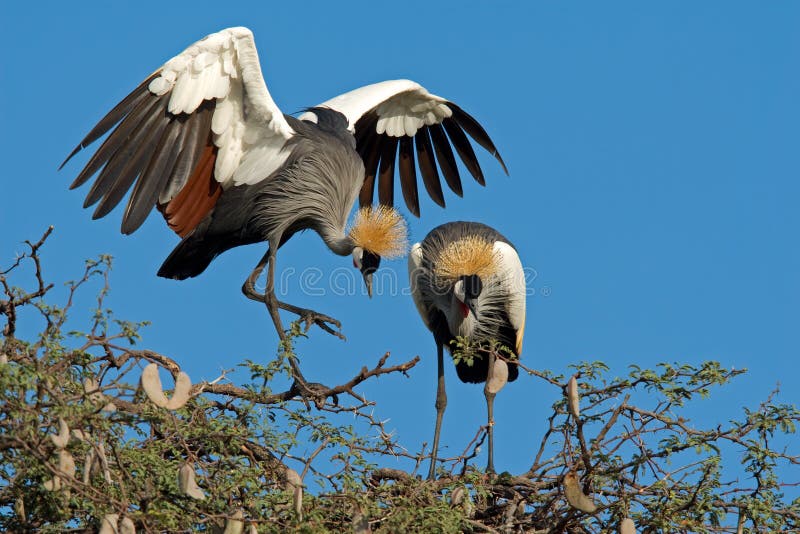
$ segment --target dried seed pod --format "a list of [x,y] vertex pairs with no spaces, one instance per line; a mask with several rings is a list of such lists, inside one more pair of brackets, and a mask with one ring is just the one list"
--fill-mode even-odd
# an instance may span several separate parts
[[159,366],[151,362],[143,371],[140,380],[142,388],[152,403],[159,407],[166,407],[168,402],[167,398],[164,394],[160,378],[158,372]]
[[244,514],[242,509],[237,509],[231,517],[226,520],[225,527],[223,534],[242,534],[244,527],[244,521],[243,523]]
[[354,534],[371,534],[371,530],[367,516],[359,505],[354,505],[353,515],[351,520]]
[[88,396],[91,401],[99,403],[104,399],[103,393],[99,390],[100,388],[98,382],[92,377],[85,377],[83,383],[84,391]]
[[591,498],[583,493],[580,487],[579,481],[576,473],[572,471],[563,476],[563,490],[568,503],[574,508],[587,513],[592,513],[596,511],[596,507]]
[[7,354],[3,353],[1,354],[0,355],[0,365],[7,364],[8,362],[8,358]]
[[164,393],[158,371],[159,368],[157,364],[151,363],[142,371],[141,382],[142,388],[145,392],[150,400],[157,406],[173,410],[183,407],[190,397],[191,387],[191,381],[188,375],[183,372],[179,372],[175,380],[175,387],[173,393],[172,398],[168,399]]
[[59,451],[58,469],[63,473],[72,476],[74,475],[76,469],[76,465],[73,456],[66,450],[63,449]]
[[132,519],[126,516],[120,521],[119,526],[119,534],[136,534],[135,524]]
[[119,518],[119,514],[108,514],[103,517],[99,534],[116,534],[119,532],[118,525]]
[[43,483],[44,489],[48,491],[56,491],[60,490],[62,486],[60,477],[56,476],[52,479],[48,480]]
[[25,509],[24,501],[22,497],[18,497],[15,501],[14,506],[15,513],[22,523],[27,521]]
[[517,518],[523,518],[526,512],[526,502],[525,500],[521,500],[517,505],[516,510],[516,514],[515,514]]
[[499,358],[495,358],[491,374],[485,385],[485,392],[492,394],[498,393],[506,384],[508,380],[508,366],[506,362]]
[[87,453],[84,461],[83,468],[82,482],[85,484],[89,484],[91,476],[93,469],[97,467],[98,459],[96,454],[94,448],[90,448]]
[[284,491],[294,491],[298,487],[302,488],[303,484],[300,475],[293,469],[288,468],[283,472]]
[[464,500],[466,494],[466,490],[463,486],[459,486],[453,490],[450,494],[450,502],[451,506],[457,506],[461,504]]
[[58,419],[59,425],[59,433],[56,435],[51,434],[50,437],[54,445],[59,449],[63,449],[68,445],[70,434],[70,430],[67,424],[62,417]]
[[111,483],[112,480],[108,463],[107,458],[105,452],[104,444],[101,442],[98,444],[96,449],[97,457],[98,458],[103,471],[104,478],[106,482]]
[[293,493],[293,503],[295,511],[299,519],[302,520],[303,483],[299,474],[294,469],[287,468],[283,474],[284,490],[289,491]]
[[620,522],[619,529],[619,534],[636,534],[636,528],[634,523],[631,518],[625,518]]
[[71,433],[73,437],[77,439],[82,442],[84,442],[89,438],[89,434],[79,429],[73,429]]
[[450,502],[452,507],[461,507],[467,517],[472,517],[474,513],[474,505],[469,491],[464,486],[459,486],[453,490],[450,495]]
[[574,375],[569,381],[567,387],[567,392],[568,408],[571,415],[577,419],[580,415],[580,407],[579,403],[580,401],[577,381]]
[[247,530],[247,534],[258,534],[258,531],[256,526],[254,523],[250,523]]
[[175,380],[175,386],[172,397],[169,400],[166,407],[171,410],[179,409],[184,406],[189,399],[192,385],[189,376],[181,370],[178,374]]
[[106,412],[111,413],[115,412],[117,409],[116,405],[112,402],[108,402],[102,409],[102,411]]
[[195,472],[193,468],[190,464],[186,463],[179,469],[179,474],[178,478],[179,482],[179,487],[182,493],[192,498],[199,500],[205,499],[205,495],[201,489],[197,484],[195,478]]

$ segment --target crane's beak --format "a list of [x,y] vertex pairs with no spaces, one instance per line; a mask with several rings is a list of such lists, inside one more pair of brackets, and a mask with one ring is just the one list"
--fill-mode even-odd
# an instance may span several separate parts
[[371,299],[372,296],[373,288],[373,273],[364,273],[363,276],[368,295]]

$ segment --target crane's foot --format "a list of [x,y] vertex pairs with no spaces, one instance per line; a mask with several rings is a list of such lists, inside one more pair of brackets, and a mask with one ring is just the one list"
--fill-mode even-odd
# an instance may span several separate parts
[[[298,315],[305,326],[305,330],[307,333],[311,326],[315,325],[332,335],[344,340],[347,338],[341,333],[341,322],[334,318],[324,314],[319,313],[310,309],[302,308],[280,301],[276,301],[279,308]],[[267,300],[264,293],[258,293],[252,285],[246,282],[242,287],[242,291],[245,296],[251,300],[263,303]]]
[[312,325],[316,325],[323,330],[343,340],[347,340],[341,332],[341,323],[336,319],[309,309],[296,307],[285,303],[279,302],[279,308],[289,311],[298,315],[303,323],[305,323],[305,331],[308,332]]

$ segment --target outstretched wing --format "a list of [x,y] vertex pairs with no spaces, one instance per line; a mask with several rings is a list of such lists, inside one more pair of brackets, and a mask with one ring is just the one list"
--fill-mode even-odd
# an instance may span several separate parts
[[[492,154],[499,161],[507,175],[506,166],[486,131],[477,121],[454,103],[428,92],[425,88],[410,80],[392,80],[362,87],[336,97],[319,105],[341,112],[347,117],[356,137],[357,149],[365,164],[366,176],[360,195],[360,206],[372,204],[377,179],[379,203],[394,205],[394,169],[398,166],[402,193],[408,208],[416,217],[420,214],[416,169],[418,165],[425,188],[432,199],[440,206],[446,206],[436,162],[452,192],[462,196],[462,185],[452,147],[478,183],[485,185],[484,176],[467,135]],[[314,120],[313,111],[301,115],[301,119]]]
[[257,183],[281,166],[288,156],[282,150],[293,131],[270,95],[262,75],[252,33],[247,28],[238,27],[224,30],[206,37],[170,60],[145,80],[106,115],[68,156],[62,167],[77,153],[116,126],[74,181],[70,188],[79,187],[99,171],[84,203],[84,208],[98,203],[92,218],[102,218],[115,207],[133,185],[122,220],[121,232],[128,234],[136,230],[157,204],[172,229],[181,236],[188,234],[213,208],[223,189],[232,185]]

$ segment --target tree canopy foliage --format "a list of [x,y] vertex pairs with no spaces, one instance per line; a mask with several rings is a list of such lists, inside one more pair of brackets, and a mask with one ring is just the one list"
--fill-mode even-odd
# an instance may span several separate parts
[[[344,384],[330,387],[319,384],[278,388],[291,373],[292,344],[281,345],[272,361],[242,361],[237,365],[250,376],[246,383],[234,383],[225,372],[217,380],[194,383],[181,369],[181,363],[159,352],[140,348],[142,324],[116,319],[107,304],[111,257],[88,261],[78,279],[67,283],[66,301],[57,304],[39,253],[50,231],[0,273],[0,314],[5,315],[0,355],[0,531],[66,531],[135,532],[188,531],[231,532],[578,532],[796,532],[800,523],[800,500],[788,497],[800,481],[783,478],[800,463],[796,445],[790,442],[800,415],[796,406],[778,403],[773,395],[724,424],[704,429],[691,420],[698,401],[745,373],[710,361],[698,365],[664,363],[651,370],[631,365],[625,376],[615,378],[602,362],[578,362],[571,377],[522,367],[532,381],[552,392],[552,412],[538,424],[539,441],[530,444],[530,467],[526,472],[490,474],[475,464],[485,428],[457,456],[443,460],[433,481],[417,476],[428,459],[427,451],[409,452],[381,422],[380,408],[357,391],[361,383],[381,375],[413,372],[417,359],[388,366],[388,353]],[[72,329],[75,295],[96,289],[97,305],[84,329]],[[175,386],[164,392],[161,377],[171,376]],[[306,334],[299,324],[293,324],[290,339]],[[398,457],[407,460],[408,471],[394,469]]]

